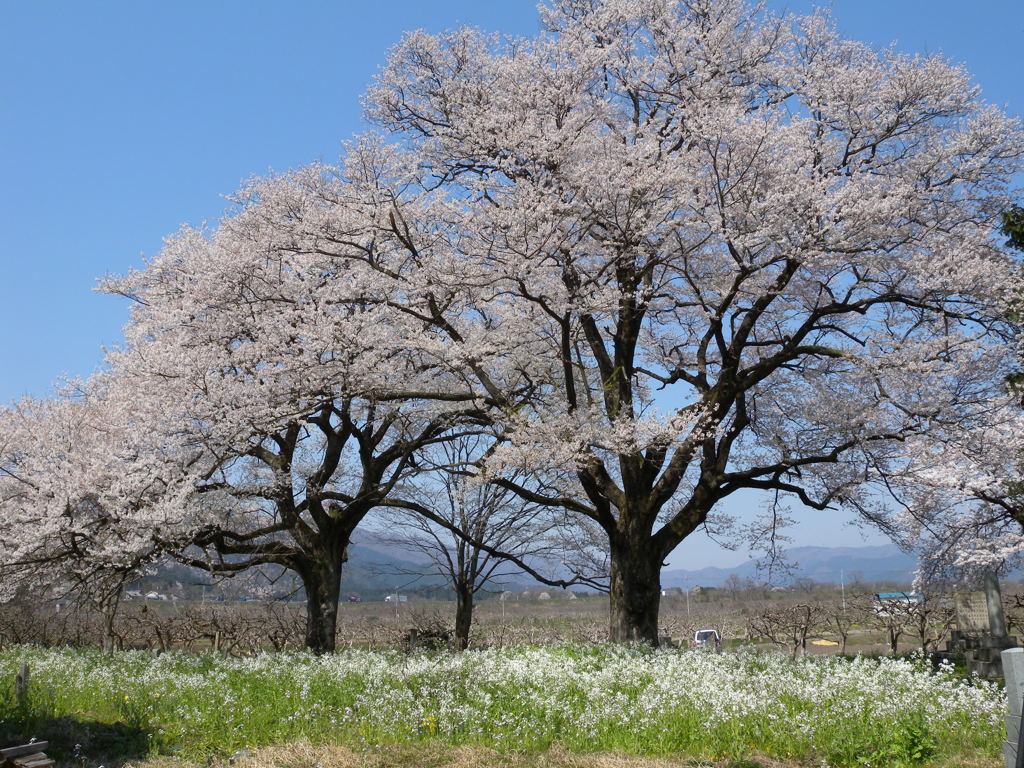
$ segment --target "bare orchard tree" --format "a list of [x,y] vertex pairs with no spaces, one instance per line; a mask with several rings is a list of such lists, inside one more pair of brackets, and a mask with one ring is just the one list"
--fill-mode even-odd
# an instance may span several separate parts
[[864,623],[866,615],[866,601],[854,595],[851,595],[841,600],[832,600],[822,605],[825,615],[825,623],[830,631],[834,633],[839,639],[840,647],[840,654],[846,655],[850,635],[855,626]]
[[916,639],[922,651],[926,654],[936,651],[941,643],[945,640],[956,621],[956,613],[950,596],[935,592],[924,592],[918,601],[909,603],[906,607],[907,612],[906,633]]
[[418,553],[430,564],[423,572],[442,573],[456,595],[454,640],[457,648],[463,651],[469,644],[475,597],[482,589],[500,587],[510,577],[525,573],[505,555],[513,556],[520,561],[531,561],[539,567],[542,560],[550,560],[561,548],[553,535],[557,527],[548,508],[529,502],[506,488],[478,476],[474,466],[489,443],[479,435],[443,443],[430,454],[437,464],[436,471],[417,480],[415,492],[407,488],[402,490],[402,496],[416,499],[419,506],[433,513],[428,517],[417,511],[396,509],[386,518],[398,525],[398,532],[386,538],[404,548]]
[[1003,603],[1005,619],[1009,633],[1015,633],[1019,635],[1024,635],[1024,592],[1019,591],[1021,585],[1015,585],[1003,594]]
[[827,613],[822,605],[815,603],[798,603],[800,604],[767,608],[749,619],[750,635],[765,638],[777,646],[790,648],[793,658],[805,655],[808,639],[826,626]]
[[729,595],[731,600],[735,602],[739,600],[743,592],[749,591],[753,583],[751,579],[745,579],[737,574],[733,573],[728,576],[723,583],[722,587]]
[[895,655],[898,651],[899,641],[902,636],[907,633],[913,623],[913,607],[911,594],[902,597],[887,599],[876,597],[871,601],[871,609],[868,615],[868,624],[873,627],[884,632],[890,654]]

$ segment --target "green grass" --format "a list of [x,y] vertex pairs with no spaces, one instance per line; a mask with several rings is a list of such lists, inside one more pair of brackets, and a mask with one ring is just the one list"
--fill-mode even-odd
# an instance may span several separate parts
[[0,653],[0,681],[9,681],[24,662],[32,671],[29,701],[17,706],[11,683],[0,687],[0,741],[70,735],[54,746],[59,756],[115,755],[123,758],[166,753],[201,761],[267,745],[300,742],[346,745],[356,749],[399,744],[470,745],[504,752],[545,751],[555,746],[573,753],[614,752],[725,761],[767,756],[817,766],[903,766],[955,763],[957,755],[998,755],[1006,699],[997,685],[961,680],[950,670],[933,671],[925,660],[815,658],[795,661],[776,654],[720,654],[582,645],[451,653],[347,652],[320,658],[303,653],[268,654],[246,660],[212,655],[121,653],[105,656],[97,651],[22,647]]

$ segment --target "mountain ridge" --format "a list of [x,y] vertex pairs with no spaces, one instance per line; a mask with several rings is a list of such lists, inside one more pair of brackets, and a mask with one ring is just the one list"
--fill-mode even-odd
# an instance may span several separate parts
[[[900,583],[912,582],[917,564],[917,558],[904,552],[893,544],[858,546],[802,546],[785,550],[785,560],[793,566],[772,583],[783,585],[795,578],[809,578],[822,583],[841,583],[890,581]],[[675,587],[690,588],[694,586],[721,587],[730,576],[734,575],[759,581],[765,580],[759,561],[753,558],[732,568],[707,567],[699,569],[669,568],[662,572],[662,587],[667,588]]]
[[[661,588],[723,587],[732,576],[784,587],[799,578],[809,578],[816,582],[853,585],[857,583],[890,582],[906,585],[912,581],[917,559],[893,545],[868,546],[800,546],[785,551],[785,560],[793,566],[769,581],[754,558],[733,567],[708,567],[697,569],[670,567],[662,570]],[[349,595],[377,596],[396,591],[443,593],[448,591],[446,578],[429,558],[394,541],[370,531],[353,538],[343,572],[341,589],[345,600]],[[205,593],[202,584],[214,581],[209,574],[174,563],[166,563],[133,587],[137,589],[168,589],[176,584],[175,592]],[[524,574],[508,575],[489,591],[535,589],[539,584]],[[256,596],[261,594],[247,585],[244,579],[228,579],[212,589],[216,592]],[[299,584],[293,576],[282,579],[276,592],[281,596],[293,593]]]

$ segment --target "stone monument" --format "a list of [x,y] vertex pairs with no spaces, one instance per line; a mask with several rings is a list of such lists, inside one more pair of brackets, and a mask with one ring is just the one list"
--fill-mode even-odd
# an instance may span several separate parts
[[981,591],[958,592],[955,597],[957,629],[953,631],[944,656],[948,657],[962,652],[970,672],[985,677],[1000,677],[1003,673],[1001,651],[1018,646],[1016,638],[1008,636],[998,579],[995,571],[987,571],[983,578]]
[[969,592],[955,592],[954,598],[956,615],[957,630],[963,632],[989,633],[990,629],[990,618],[986,593],[981,591]]

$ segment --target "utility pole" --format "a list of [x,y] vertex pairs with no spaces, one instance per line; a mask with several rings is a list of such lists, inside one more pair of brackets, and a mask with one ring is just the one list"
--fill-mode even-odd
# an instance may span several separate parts
[[841,570],[841,581],[842,603],[842,608],[844,615],[847,610],[846,604],[845,593],[845,587],[844,572],[845,571]]

